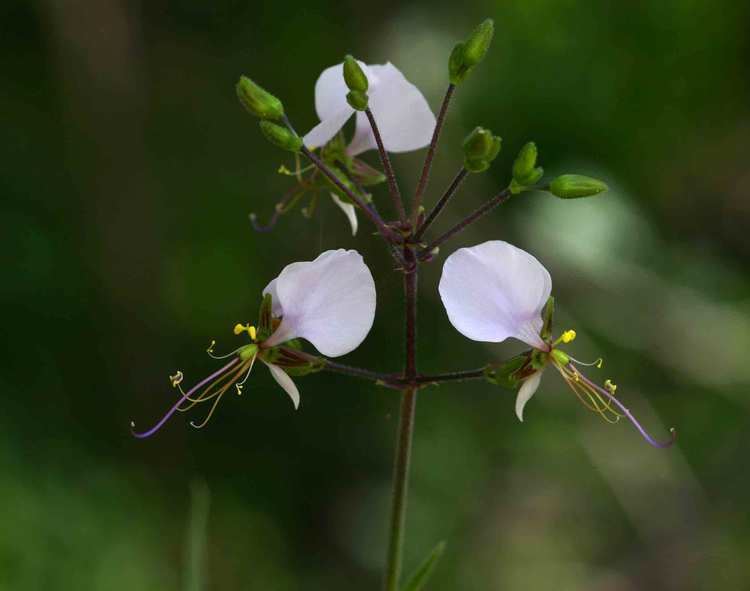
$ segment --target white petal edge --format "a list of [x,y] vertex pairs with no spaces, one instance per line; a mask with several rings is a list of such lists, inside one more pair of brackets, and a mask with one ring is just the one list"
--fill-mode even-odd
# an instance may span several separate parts
[[331,117],[324,119],[303,137],[304,145],[311,150],[322,146],[332,139],[345,124],[355,111],[347,105],[346,107],[331,115]]
[[439,292],[450,321],[457,330],[469,339],[486,342],[500,342],[509,337],[514,337],[536,348],[544,350],[548,348],[539,335],[543,324],[541,313],[551,292],[551,278],[546,269],[530,254],[506,242],[500,241],[489,241],[473,247],[459,249],[446,259],[439,285]]
[[315,261],[294,263],[287,266],[276,279],[267,286],[263,293],[270,293],[269,288],[275,288],[283,318],[279,327],[265,343],[266,347],[275,346],[293,338],[301,337],[312,343],[322,354],[333,357],[343,355],[355,349],[365,339],[373,324],[376,305],[376,293],[374,281],[360,254],[353,250],[340,249],[323,252]]
[[350,224],[352,232],[352,236],[356,236],[358,228],[358,221],[356,213],[356,208],[353,204],[344,201],[334,193],[332,191],[330,195],[335,204],[341,209],[347,218]]
[[279,385],[290,397],[296,410],[298,409],[300,402],[300,397],[298,389],[296,385],[288,374],[280,367],[274,364],[263,361],[269,369],[272,376]]
[[521,385],[518,392],[515,403],[515,412],[520,422],[523,422],[523,414],[525,405],[532,397],[537,390],[540,384],[542,375],[542,371],[537,371],[537,372],[528,377]]

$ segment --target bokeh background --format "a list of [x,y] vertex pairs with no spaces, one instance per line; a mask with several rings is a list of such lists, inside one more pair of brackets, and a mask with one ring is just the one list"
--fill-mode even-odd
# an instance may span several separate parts
[[[354,239],[342,214],[324,199],[312,221],[293,211],[268,235],[253,234],[246,215],[267,216],[291,180],[275,173],[289,158],[266,143],[234,97],[234,82],[244,72],[283,98],[299,129],[314,125],[313,85],[320,71],[351,52],[371,63],[394,61],[437,108],[446,84],[446,58],[454,43],[490,15],[498,30],[489,58],[456,93],[426,202],[432,203],[459,168],[461,139],[477,123],[504,136],[504,150],[488,174],[470,178],[439,227],[459,219],[505,183],[517,148],[533,138],[548,173],[581,172],[604,178],[613,189],[604,197],[567,203],[539,193],[516,198],[453,242],[422,275],[419,364],[426,371],[467,368],[520,351],[517,342],[490,346],[466,341],[449,325],[436,294],[440,263],[453,248],[503,238],[534,253],[551,271],[558,303],[558,329],[575,328],[580,336],[570,351],[579,358],[606,357],[597,377],[615,379],[622,397],[656,435],[675,425],[679,443],[669,451],[652,450],[626,423],[610,426],[584,410],[556,376],[548,374],[522,425],[514,418],[512,393],[479,382],[428,389],[419,400],[405,561],[410,572],[440,539],[449,543],[430,590],[738,590],[750,588],[749,428],[750,275],[748,151],[750,147],[750,4],[739,0],[564,1],[278,2],[4,0],[0,6],[0,195],[2,199],[3,325],[0,437],[0,588],[17,591],[60,589],[244,589],[303,590],[378,589],[383,560],[398,394],[352,379],[322,373],[299,380],[304,402],[297,413],[264,370],[256,372],[242,397],[228,396],[207,428],[195,432],[181,415],[147,442],[129,436],[130,420],[146,427],[175,397],[166,376],[181,368],[190,382],[214,368],[203,352],[212,338],[222,350],[233,346],[233,323],[254,320],[261,288],[287,264],[336,247],[359,248],[377,279],[379,317],[366,343],[343,361],[390,372],[401,367],[401,286],[376,238],[364,227]],[[395,158],[405,194],[413,190],[423,152]]]

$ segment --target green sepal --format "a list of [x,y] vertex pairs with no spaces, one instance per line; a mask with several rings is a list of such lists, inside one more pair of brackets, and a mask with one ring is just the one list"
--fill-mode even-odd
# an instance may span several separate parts
[[271,336],[273,329],[273,317],[272,312],[273,306],[272,295],[268,293],[263,295],[263,298],[259,310],[257,332],[257,340],[261,343]]
[[477,26],[477,27],[471,34],[464,44],[462,55],[464,65],[470,68],[479,64],[485,57],[494,35],[494,21],[488,18]]
[[409,579],[402,591],[421,591],[425,586],[432,574],[439,560],[444,552],[446,544],[443,542],[438,543]]
[[310,360],[307,356],[297,355],[294,351],[302,351],[302,343],[297,339],[284,342],[280,347],[263,350],[261,354],[262,358],[265,362],[274,364],[282,368],[289,375],[293,377],[303,376],[318,372],[325,368],[325,359],[316,357]]
[[303,141],[298,135],[287,128],[263,119],[260,123],[260,127],[263,134],[271,143],[282,149],[296,153],[300,151],[303,145]]
[[342,132],[338,132],[334,137],[321,148],[320,153],[321,158],[327,165],[334,165],[339,161],[347,167],[349,167],[353,159],[347,153],[347,149],[346,140]]
[[490,130],[478,126],[466,137],[463,143],[463,148],[465,157],[464,164],[464,168],[471,173],[477,173],[485,171],[500,152],[502,141],[499,136],[494,136]]
[[344,59],[343,69],[344,79],[349,90],[364,93],[368,90],[369,84],[368,79],[358,63],[353,56],[347,55]]
[[449,59],[449,79],[452,84],[457,85],[461,84],[465,79],[469,72],[469,68],[463,64],[463,55],[464,43],[458,43],[451,52]]
[[369,100],[368,95],[364,92],[353,90],[346,95],[346,99],[349,105],[354,109],[358,111],[364,111],[368,108]]
[[538,154],[537,145],[533,142],[527,142],[521,149],[513,164],[512,170],[513,178],[519,184],[523,186],[530,184],[527,180],[534,170],[536,163]]
[[542,339],[546,341],[551,337],[552,331],[555,301],[553,296],[550,296],[546,303],[542,314],[543,322],[543,326],[540,335]]
[[535,349],[531,352],[530,359],[530,365],[533,370],[538,371],[544,369],[544,368],[549,360],[549,353]]
[[385,174],[359,159],[353,158],[349,167],[349,171],[354,179],[362,186],[371,186],[383,183],[387,180]]
[[518,388],[523,378],[526,377],[524,370],[529,366],[530,360],[530,352],[526,352],[501,363],[488,364],[484,371],[485,379],[492,384],[500,386],[504,388],[513,390]]
[[566,174],[556,178],[550,183],[549,190],[555,196],[565,199],[580,198],[594,196],[608,190],[607,185],[601,181],[587,176],[572,174]]
[[263,119],[269,119],[276,120],[282,118],[284,114],[284,110],[282,102],[276,97],[258,85],[249,78],[242,75],[236,85],[236,90],[237,96],[240,102],[250,114]]

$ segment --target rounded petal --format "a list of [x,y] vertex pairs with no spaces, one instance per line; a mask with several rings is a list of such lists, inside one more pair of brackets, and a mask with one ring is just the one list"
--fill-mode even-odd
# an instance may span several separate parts
[[450,321],[459,332],[473,340],[488,342],[500,342],[509,337],[514,337],[536,348],[544,350],[548,348],[540,336],[543,323],[541,313],[551,292],[551,278],[546,269],[530,254],[506,242],[500,241],[489,241],[473,247],[460,249],[448,257],[444,265],[439,287],[439,292]]
[[519,421],[523,422],[523,413],[525,405],[531,398],[539,387],[542,375],[542,371],[537,371],[526,379],[520,387],[516,398],[515,407],[515,411]]
[[275,380],[290,397],[296,410],[299,406],[300,402],[300,397],[298,389],[289,375],[280,367],[272,363],[264,362],[268,367],[272,376]]
[[324,119],[303,137],[304,145],[311,150],[324,145],[332,139],[345,124],[355,111],[347,105],[343,109],[333,114],[328,118]]
[[381,134],[385,149],[390,152],[406,152],[422,148],[430,143],[436,123],[436,119],[425,98],[416,86],[409,82],[399,70],[390,63],[369,66],[375,81],[369,92],[370,99],[369,104]]
[[355,236],[358,229],[358,221],[355,206],[351,203],[343,201],[339,196],[332,192],[330,194],[334,202],[343,212],[349,221],[352,231],[352,235]]
[[359,253],[353,250],[341,249],[323,252],[315,261],[293,263],[285,268],[274,283],[268,284],[276,289],[282,316],[282,323],[266,342],[265,346],[275,346],[293,338],[301,337],[312,343],[322,354],[333,357],[343,355],[355,349],[364,339],[373,325],[376,303],[376,292],[373,278]]

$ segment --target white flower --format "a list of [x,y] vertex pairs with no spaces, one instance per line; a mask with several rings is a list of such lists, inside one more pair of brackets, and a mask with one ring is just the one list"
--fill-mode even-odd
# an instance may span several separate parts
[[[262,293],[271,295],[273,300],[273,315],[282,319],[277,329],[261,346],[265,348],[274,347],[296,338],[302,338],[310,342],[323,354],[330,357],[337,357],[350,352],[359,346],[371,329],[374,319],[376,304],[376,293],[373,277],[357,251],[340,249],[324,252],[313,261],[292,263],[283,269],[279,276],[268,284]],[[272,364],[266,363],[271,367],[273,376],[298,405],[298,394],[293,383],[288,377],[280,379],[280,374],[274,371]]]
[[[422,93],[391,63],[367,66],[363,62],[358,62],[368,79],[369,106],[376,120],[386,150],[393,153],[413,151],[429,144],[436,124],[435,117]],[[323,146],[338,132],[355,112],[345,99],[348,91],[343,75],[343,63],[325,69],[315,84],[315,107],[321,122],[303,137],[305,145],[311,149]],[[355,135],[347,151],[352,156],[377,147],[369,122],[364,112],[357,112]]]
[[[502,241],[489,241],[473,247],[460,249],[447,258],[439,285],[440,295],[450,320],[457,330],[472,340],[488,342],[500,342],[511,336],[531,346],[533,350],[523,354],[520,364],[511,362],[505,366],[511,368],[509,377],[513,383],[520,382],[514,409],[519,420],[523,421],[524,407],[539,387],[543,370],[550,364],[555,367],[569,387],[586,407],[611,423],[625,417],[630,420],[646,440],[656,447],[667,447],[674,441],[674,429],[670,441],[661,442],[651,437],[615,395],[616,385],[606,379],[603,388],[587,378],[575,365],[601,367],[601,359],[591,363],[582,363],[561,350],[557,345],[571,343],[576,337],[575,331],[567,330],[555,341],[550,340],[551,314],[548,318],[550,323],[546,328],[543,313],[551,294],[551,279],[549,273],[536,258],[521,249]],[[502,364],[497,370],[503,371]]]
[[[550,346],[539,336],[543,325],[542,312],[551,293],[551,276],[538,260],[528,253],[506,242],[500,241],[489,241],[473,247],[460,249],[448,257],[444,265],[439,287],[439,291],[450,321],[458,331],[472,340],[488,342],[500,342],[510,337],[516,338],[539,350],[550,351]],[[516,411],[519,420],[523,420],[523,408],[540,384],[541,372],[537,372],[522,383],[517,396]]]
[[[421,92],[403,76],[399,70],[391,64],[366,66],[363,62],[358,62],[368,79],[369,106],[376,120],[386,150],[390,152],[406,152],[419,149],[429,144],[436,124],[435,117]],[[343,63],[325,69],[315,84],[315,107],[321,122],[303,137],[305,145],[311,149],[323,146],[334,137],[356,111],[346,101],[348,90],[343,75]],[[346,151],[353,157],[377,146],[370,124],[364,112],[356,112],[356,126],[354,136]],[[352,235],[356,235],[358,225],[355,206],[330,193],[333,201],[344,213],[351,225]]]
[[[173,386],[179,388],[181,397],[153,428],[143,432],[134,432],[135,437],[146,438],[157,432],[175,412],[188,410],[200,403],[211,402],[211,407],[205,420],[198,424],[190,424],[199,429],[208,422],[222,396],[233,386],[240,393],[254,366],[256,360],[260,360],[268,367],[273,378],[290,397],[296,410],[300,401],[298,388],[282,366],[282,358],[288,363],[290,354],[293,362],[288,367],[300,367],[300,358],[294,358],[294,352],[275,349],[291,340],[300,338],[308,341],[324,355],[334,357],[344,355],[359,346],[371,329],[374,319],[376,304],[376,293],[373,278],[361,255],[355,251],[339,249],[324,252],[313,261],[289,264],[264,290],[263,295],[270,294],[272,301],[272,321],[265,326],[277,326],[269,336],[265,329],[258,330],[254,326],[237,324],[234,329],[236,336],[247,332],[252,342],[239,347],[227,355],[217,356],[213,355],[213,342],[207,353],[214,359],[232,358],[226,365],[185,392],[181,385],[184,377],[181,371],[170,377]],[[308,362],[301,358],[302,366]]]

